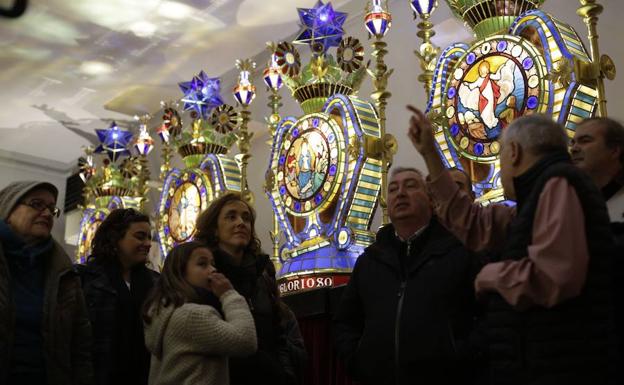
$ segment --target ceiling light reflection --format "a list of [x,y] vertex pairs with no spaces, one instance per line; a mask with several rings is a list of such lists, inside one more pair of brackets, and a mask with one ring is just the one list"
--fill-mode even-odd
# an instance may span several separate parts
[[138,37],[151,37],[155,32],[157,28],[155,24],[145,21],[139,21],[132,24],[129,29]]
[[193,12],[193,8],[185,4],[179,2],[173,1],[162,1],[158,8],[158,14],[163,17],[176,20],[181,20],[187,18]]
[[107,63],[99,61],[86,61],[81,64],[80,68],[80,72],[89,75],[102,75],[111,73],[113,70],[113,66]]

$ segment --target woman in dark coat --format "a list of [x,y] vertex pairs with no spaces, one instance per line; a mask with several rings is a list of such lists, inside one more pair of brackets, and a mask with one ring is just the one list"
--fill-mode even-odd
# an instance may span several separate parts
[[92,243],[92,252],[85,265],[78,266],[93,331],[93,358],[97,385],[147,384],[150,361],[150,356],[145,346],[141,313],[142,305],[159,275],[146,266],[151,245],[151,227],[147,216],[133,209],[120,209],[111,212],[97,230]]
[[227,193],[214,201],[207,210],[198,216],[196,240],[204,242],[213,250],[217,269],[229,279],[237,291],[246,298],[254,319],[258,340],[258,351],[253,355],[240,359],[230,359],[230,380],[232,385],[245,384],[295,384],[299,383],[306,356],[302,338],[293,314],[280,299],[276,286],[275,269],[268,256],[262,252],[255,230],[255,213],[252,207],[242,199],[240,193]]
[[58,191],[55,186],[46,182],[28,181],[13,182],[0,191],[0,384],[90,385],[94,382],[90,351],[91,331],[79,278],[72,266],[70,258],[60,245],[51,236],[54,220],[61,212],[56,206]]

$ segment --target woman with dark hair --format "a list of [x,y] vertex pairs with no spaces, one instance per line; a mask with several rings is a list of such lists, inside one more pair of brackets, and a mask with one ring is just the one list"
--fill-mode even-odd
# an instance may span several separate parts
[[280,299],[275,280],[275,269],[268,256],[262,252],[260,242],[255,231],[255,213],[252,207],[237,193],[230,192],[216,199],[198,218],[195,239],[208,245],[213,251],[217,269],[229,279],[236,290],[247,300],[254,319],[258,341],[258,351],[253,355],[240,359],[230,359],[230,380],[232,385],[243,384],[295,384],[299,382],[305,361],[306,355],[301,335],[294,315]]
[[152,355],[149,384],[201,384],[229,385],[228,357],[252,354],[256,349],[257,343],[253,319],[244,298],[234,290],[229,280],[215,269],[213,253],[204,244],[197,242],[187,242],[174,247],[166,257],[160,279],[144,305],[143,316],[145,323],[145,338],[147,347]]
[[143,303],[158,277],[158,273],[148,269],[146,265],[151,245],[151,230],[149,217],[133,209],[119,209],[111,212],[98,228],[92,242],[92,254],[88,257],[86,265],[79,265],[78,270],[82,279],[82,285],[93,331],[93,359],[97,385],[147,384],[150,360],[150,356],[145,347],[141,311]]

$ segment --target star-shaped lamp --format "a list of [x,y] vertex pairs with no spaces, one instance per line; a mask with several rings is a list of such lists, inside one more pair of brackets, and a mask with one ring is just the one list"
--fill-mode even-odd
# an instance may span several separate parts
[[113,121],[108,129],[97,129],[96,132],[101,143],[95,150],[96,153],[101,153],[106,152],[110,160],[114,163],[120,156],[131,155],[127,148],[127,147],[133,137],[131,131],[121,130],[114,121]]
[[179,83],[180,88],[184,94],[183,101],[185,111],[192,110],[196,112],[198,118],[205,119],[214,108],[223,104],[220,94],[220,78],[209,78],[202,70],[198,75],[193,77],[192,81]]
[[293,42],[297,44],[309,44],[315,54],[323,54],[331,47],[336,47],[340,44],[344,31],[342,27],[347,17],[346,13],[335,11],[330,3],[325,4],[321,0],[312,8],[298,8],[298,11],[302,29],[295,40]]

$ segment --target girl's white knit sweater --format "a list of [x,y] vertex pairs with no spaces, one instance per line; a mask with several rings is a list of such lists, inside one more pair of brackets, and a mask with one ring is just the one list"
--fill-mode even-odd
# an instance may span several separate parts
[[150,385],[208,384],[221,385],[229,385],[228,356],[243,356],[253,354],[257,348],[257,338],[253,319],[245,299],[234,290],[229,290],[220,297],[225,318],[212,306],[193,303],[187,303],[175,309],[171,306],[161,308],[157,315],[153,315],[151,323],[145,325],[145,340],[147,348],[152,353],[149,380]]

